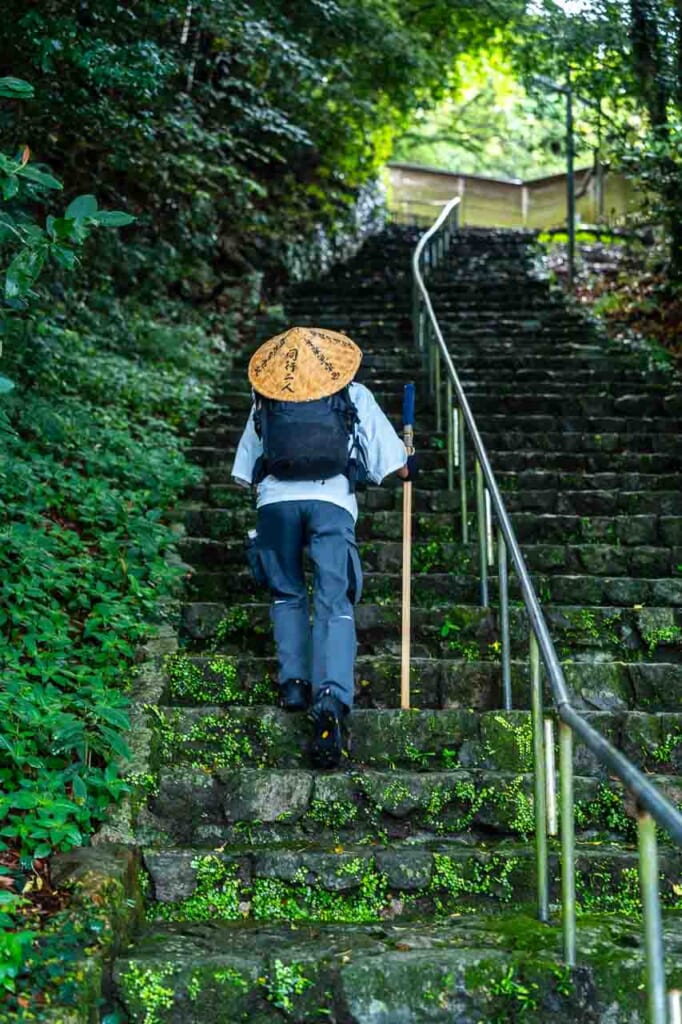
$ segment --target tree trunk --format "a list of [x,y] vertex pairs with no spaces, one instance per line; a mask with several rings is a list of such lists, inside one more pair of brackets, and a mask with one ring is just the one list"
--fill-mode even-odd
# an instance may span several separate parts
[[631,39],[633,50],[634,68],[649,114],[651,122],[659,137],[667,135],[668,122],[667,111],[668,95],[661,58],[661,45],[655,0],[630,0],[631,18]]
[[676,100],[679,111],[682,111],[682,0],[675,0],[675,8],[677,16],[677,57],[676,80]]

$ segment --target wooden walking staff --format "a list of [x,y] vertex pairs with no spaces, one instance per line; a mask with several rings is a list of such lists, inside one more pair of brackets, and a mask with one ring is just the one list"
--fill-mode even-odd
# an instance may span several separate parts
[[[412,481],[406,480],[403,484],[403,554],[402,577],[402,633],[401,656],[401,708],[406,709],[410,707],[410,653],[411,631],[411,552],[412,530]],[[403,438],[408,455],[414,454],[414,435],[415,387],[413,383],[405,384],[403,404]]]

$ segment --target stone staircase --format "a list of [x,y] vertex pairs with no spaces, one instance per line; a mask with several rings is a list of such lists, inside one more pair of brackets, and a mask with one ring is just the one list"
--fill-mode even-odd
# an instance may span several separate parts
[[[584,747],[575,748],[580,967],[571,973],[561,965],[558,905],[548,927],[533,919],[534,864],[527,616],[512,581],[513,713],[502,713],[496,578],[491,576],[492,609],[478,607],[476,531],[469,546],[460,544],[459,494],[447,492],[444,438],[434,431],[433,402],[411,343],[409,258],[417,236],[395,227],[368,241],[356,257],[320,281],[299,285],[287,296],[288,323],[325,325],[349,333],[366,352],[360,375],[398,425],[403,383],[418,381],[417,428],[421,473],[415,493],[412,711],[399,711],[401,485],[393,480],[362,495],[358,531],[365,572],[365,595],[357,613],[360,647],[351,759],[342,771],[318,773],[308,767],[309,721],[274,707],[274,663],[266,594],[255,590],[243,563],[243,539],[254,518],[248,495],[230,482],[229,467],[250,403],[243,353],[218,391],[216,409],[197,435],[193,456],[205,469],[205,481],[190,494],[181,557],[194,568],[181,620],[182,651],[168,660],[164,703],[153,712],[157,780],[136,822],[149,880],[148,924],[132,949],[114,965],[114,996],[126,1019],[143,1024],[293,1020],[365,1024],[502,1021],[645,1021],[634,828],[618,787]],[[682,794],[682,496],[679,488],[681,391],[669,375],[651,371],[642,352],[610,344],[537,272],[533,237],[524,233],[469,231],[457,235],[448,266],[431,275],[430,289],[537,587],[569,683],[584,714],[677,802]],[[682,929],[679,923],[681,852],[662,843],[669,981],[682,987]],[[550,840],[551,899],[558,902],[558,846]]]

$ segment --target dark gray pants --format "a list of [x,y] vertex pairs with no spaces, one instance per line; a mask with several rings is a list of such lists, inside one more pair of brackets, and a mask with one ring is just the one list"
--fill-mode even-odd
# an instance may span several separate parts
[[[271,614],[279,664],[279,683],[294,677],[311,681],[314,699],[323,687],[329,686],[332,693],[348,707],[352,707],[354,688],[354,661],[357,647],[353,605],[360,600],[362,585],[362,574],[355,538],[355,526],[351,514],[331,502],[315,500],[271,503],[259,509],[257,523],[259,556],[273,597]],[[303,554],[306,547],[314,567],[313,588],[313,622],[311,631],[307,589],[303,564]]]

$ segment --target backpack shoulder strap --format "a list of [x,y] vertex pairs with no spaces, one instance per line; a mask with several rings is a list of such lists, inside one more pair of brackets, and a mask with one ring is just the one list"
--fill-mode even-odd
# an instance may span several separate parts
[[256,434],[259,439],[262,439],[262,398],[258,393],[254,393],[254,402],[253,421]]
[[253,418],[255,431],[257,436],[263,443],[264,451],[267,447],[268,439],[268,411],[271,405],[271,400],[255,392],[255,404]]
[[334,395],[333,399],[335,406],[342,416],[349,435],[355,436],[355,428],[359,420],[356,408],[350,396],[348,384]]

